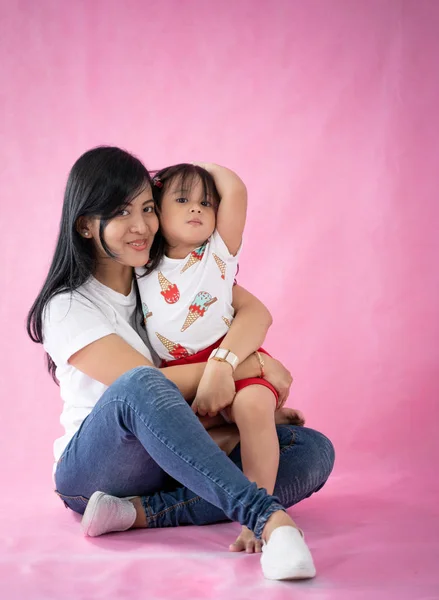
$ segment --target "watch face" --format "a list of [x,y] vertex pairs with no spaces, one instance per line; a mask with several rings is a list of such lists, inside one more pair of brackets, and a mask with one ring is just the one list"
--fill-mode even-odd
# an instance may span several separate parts
[[234,371],[239,363],[238,357],[232,352],[226,349],[222,348],[218,348],[213,350],[208,359],[218,360],[217,361],[229,363],[232,367],[233,371]]

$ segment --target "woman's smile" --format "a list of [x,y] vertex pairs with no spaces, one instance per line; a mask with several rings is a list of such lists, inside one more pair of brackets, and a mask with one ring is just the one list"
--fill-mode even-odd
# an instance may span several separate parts
[[149,240],[145,239],[137,239],[131,242],[128,242],[128,245],[134,250],[138,252],[143,251],[148,248],[149,244]]

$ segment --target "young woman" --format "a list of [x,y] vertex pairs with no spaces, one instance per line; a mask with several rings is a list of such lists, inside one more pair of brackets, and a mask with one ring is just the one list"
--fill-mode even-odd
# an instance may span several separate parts
[[[239,446],[228,457],[210,437],[186,400],[194,399],[202,375],[220,388],[228,365],[217,361],[157,369],[153,364],[140,321],[138,293],[132,270],[145,264],[158,226],[148,172],[139,160],[118,148],[100,147],[83,154],[73,166],[67,183],[58,241],[47,279],[29,314],[28,331],[34,341],[43,344],[48,356],[49,371],[58,380],[64,405],[61,420],[66,434],[55,442],[55,480],[58,494],[71,509],[83,514],[84,534],[95,536],[111,531],[122,531],[134,527],[161,527],[186,523],[203,524],[232,519],[249,528],[264,545],[261,562],[264,576],[271,579],[311,578],[316,573],[309,550],[285,509],[321,488],[332,470],[334,454],[331,442],[317,431],[289,425],[279,426],[280,462],[274,497],[248,480],[241,471]],[[224,342],[242,360],[234,374],[236,380],[260,375],[260,365],[252,354],[261,345],[270,322],[265,309],[244,290],[235,285],[233,300],[236,316]],[[292,376],[279,363],[267,356],[265,376],[283,398],[287,395]]]

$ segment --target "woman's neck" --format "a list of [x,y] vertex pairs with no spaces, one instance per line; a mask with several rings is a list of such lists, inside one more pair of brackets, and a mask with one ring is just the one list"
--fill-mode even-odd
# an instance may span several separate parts
[[99,282],[113,290],[126,296],[130,294],[132,288],[133,274],[133,268],[125,265],[120,264],[111,259],[108,260],[104,260],[98,264],[94,276]]

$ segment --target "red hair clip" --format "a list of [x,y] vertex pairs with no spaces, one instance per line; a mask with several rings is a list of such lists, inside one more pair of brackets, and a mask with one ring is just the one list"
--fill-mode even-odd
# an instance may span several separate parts
[[163,187],[163,183],[159,177],[154,177],[152,181],[153,181],[153,185],[159,188]]

